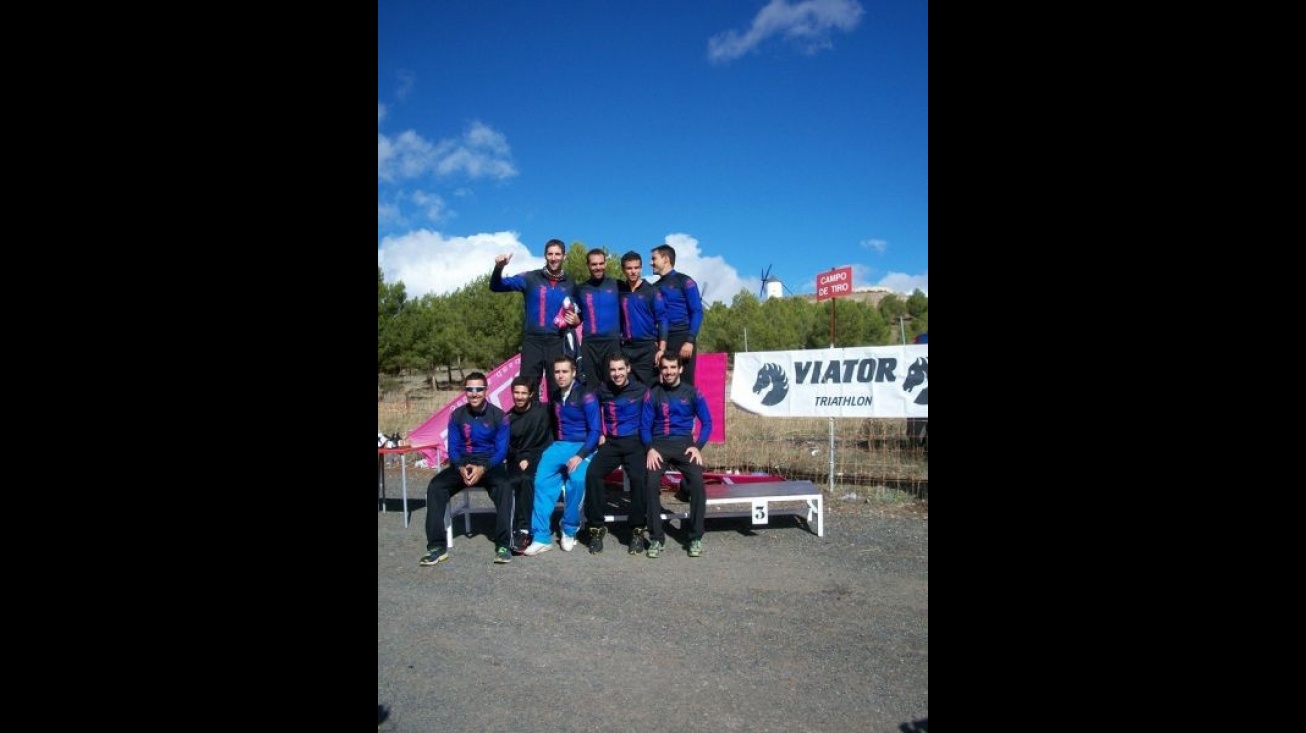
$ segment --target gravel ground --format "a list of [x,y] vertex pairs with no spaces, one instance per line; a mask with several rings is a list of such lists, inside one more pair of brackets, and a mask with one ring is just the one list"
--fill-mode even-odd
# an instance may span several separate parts
[[[404,528],[397,471],[387,482],[387,511],[378,512],[378,701],[391,711],[378,732],[663,730],[670,731],[824,731],[915,732],[928,730],[928,520],[925,504],[896,505],[827,496],[823,538],[797,516],[773,516],[770,525],[753,526],[748,518],[708,518],[702,558],[688,558],[678,519],[667,523],[667,549],[657,561],[627,554],[625,526],[610,529],[603,554],[590,555],[582,544],[568,554],[559,549],[504,565],[493,564],[492,515],[473,514],[471,537],[463,534],[459,518],[449,560],[429,569],[416,564],[424,549],[424,491],[431,472],[409,469],[410,527]],[[664,492],[663,507],[678,511],[683,505]],[[489,503],[483,492],[475,492],[474,503]]]

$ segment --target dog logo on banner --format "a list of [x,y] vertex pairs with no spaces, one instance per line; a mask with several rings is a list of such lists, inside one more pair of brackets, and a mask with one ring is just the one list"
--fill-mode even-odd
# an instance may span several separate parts
[[[928,377],[928,357],[919,357],[909,368],[903,387],[904,391],[911,393],[916,386],[927,383]],[[928,405],[928,388],[926,385],[914,399],[915,404]]]
[[752,390],[755,395],[765,390],[770,389],[761,399],[762,405],[773,406],[785,399],[788,394],[789,386],[787,377],[782,368],[773,363],[768,363],[759,370],[756,381]]

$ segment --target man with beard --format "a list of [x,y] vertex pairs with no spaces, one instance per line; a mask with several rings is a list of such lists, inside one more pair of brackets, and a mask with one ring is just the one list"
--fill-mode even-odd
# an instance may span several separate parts
[[537,475],[532,524],[533,541],[522,554],[533,557],[552,548],[551,519],[556,504],[565,490],[564,512],[560,524],[560,547],[569,553],[576,545],[576,535],[580,528],[586,473],[590,459],[598,444],[600,428],[597,400],[592,392],[576,381],[576,365],[569,356],[559,356],[553,362],[554,387],[549,390],[549,404],[554,441],[542,454]]
[[[704,466],[701,451],[708,441],[712,430],[712,420],[705,397],[693,384],[681,380],[680,358],[675,352],[663,355],[660,364],[661,383],[650,390],[643,404],[640,423],[641,442],[647,450],[646,461],[647,513],[649,522],[647,558],[658,558],[663,550],[664,534],[660,510],[660,483],[665,472],[672,467],[678,468],[682,477],[682,489],[687,489],[690,507],[688,556],[701,557],[706,509]],[[695,417],[699,423],[699,437],[695,441],[693,434]]]
[[577,302],[580,311],[582,340],[579,379],[591,390],[599,386],[606,378],[608,358],[619,350],[621,333],[620,311],[617,279],[606,277],[607,255],[602,249],[594,248],[587,253],[587,268],[591,277],[576,286]]
[[551,417],[547,406],[537,401],[534,380],[518,375],[511,383],[513,406],[508,412],[510,427],[509,447],[506,466],[515,501],[513,554],[522,554],[531,541],[530,527],[534,501],[534,480],[543,451],[554,442],[550,422]]
[[511,254],[497,254],[489,285],[492,292],[522,292],[525,312],[519,374],[535,380],[543,386],[550,377],[546,370],[555,358],[564,354],[564,346],[568,329],[580,323],[579,315],[569,309],[564,318],[565,326],[556,326],[554,320],[563,307],[565,301],[576,303],[575,283],[564,272],[565,249],[562,240],[550,239],[545,248],[546,267],[503,278],[503,269],[512,258]]
[[585,513],[589,531],[589,550],[591,554],[601,553],[607,529],[604,523],[605,476],[619,466],[623,467],[631,490],[628,524],[631,530],[630,554],[640,554],[646,526],[645,450],[641,442],[639,428],[643,405],[648,389],[644,384],[630,379],[630,361],[624,354],[616,353],[608,360],[608,379],[597,389],[601,429],[600,444],[587,470],[585,494]]

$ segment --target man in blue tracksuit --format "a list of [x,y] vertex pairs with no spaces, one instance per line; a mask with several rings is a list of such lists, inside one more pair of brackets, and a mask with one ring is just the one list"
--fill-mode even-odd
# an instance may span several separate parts
[[621,314],[621,351],[629,358],[633,377],[648,387],[658,384],[658,363],[667,346],[668,327],[664,297],[659,289],[642,278],[642,257],[632,249],[622,256],[621,265],[625,278],[618,286]]
[[523,337],[519,375],[534,379],[541,385],[547,385],[551,376],[547,372],[555,357],[563,355],[566,336],[569,328],[580,323],[578,315],[567,314],[564,326],[555,325],[555,318],[563,307],[564,299],[575,302],[574,283],[563,270],[565,251],[562,241],[552,238],[545,246],[546,267],[508,277],[502,277],[503,268],[513,258],[511,254],[497,254],[489,285],[492,292],[522,292],[524,307]]
[[606,254],[602,249],[594,248],[587,253],[587,267],[591,277],[576,286],[576,299],[582,324],[580,329],[582,336],[581,344],[580,379],[589,390],[595,389],[606,379],[608,358],[619,350],[621,333],[618,288],[618,280],[606,276]]
[[[695,386],[681,379],[681,367],[678,355],[671,353],[663,356],[660,362],[661,383],[649,390],[642,407],[640,425],[641,442],[647,451],[646,504],[649,523],[647,557],[656,558],[660,556],[665,538],[661,520],[660,482],[667,469],[674,466],[680,470],[683,488],[688,488],[690,508],[689,557],[701,557],[706,501],[701,450],[708,442],[712,429],[712,421],[706,398]],[[696,441],[693,436],[693,424],[696,417],[699,423],[699,436]]]
[[501,409],[487,400],[487,378],[482,372],[471,372],[464,378],[464,386],[467,402],[452,411],[448,422],[447,443],[449,466],[435,475],[428,484],[425,526],[427,553],[418,561],[421,566],[433,566],[448,559],[444,516],[451,497],[467,487],[478,486],[486,488],[496,508],[495,531],[495,563],[507,563],[511,561],[510,549],[513,495],[504,463],[509,447],[510,421]]
[[646,511],[645,462],[647,453],[641,441],[639,429],[644,399],[648,389],[645,385],[630,378],[629,358],[619,352],[608,358],[608,377],[597,389],[602,435],[599,446],[587,470],[585,501],[585,516],[589,531],[589,550],[591,554],[601,553],[607,529],[604,522],[605,480],[608,473],[622,465],[630,487],[630,509],[628,515],[628,525],[631,529],[630,554],[640,554],[646,525]]
[[533,557],[552,548],[551,517],[565,481],[565,500],[561,528],[560,545],[565,552],[574,548],[581,521],[581,509],[585,488],[586,471],[591,456],[597,448],[600,432],[598,403],[594,394],[575,380],[576,370],[574,361],[570,357],[562,356],[554,359],[552,364],[555,386],[549,390],[549,407],[553,416],[554,441],[544,452],[539,462],[536,477],[532,532],[534,540],[522,554]]
[[662,244],[652,249],[651,261],[654,271],[661,276],[656,284],[664,298],[668,322],[667,353],[678,355],[683,368],[680,379],[695,385],[696,339],[703,320],[703,312],[700,294],[694,279],[675,270],[676,252],[670,245]]

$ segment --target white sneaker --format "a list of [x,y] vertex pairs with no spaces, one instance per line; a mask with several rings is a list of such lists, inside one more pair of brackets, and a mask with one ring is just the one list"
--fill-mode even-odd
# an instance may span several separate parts
[[562,550],[569,552],[576,546],[576,538],[573,536],[569,536],[564,533],[561,536],[560,545]]
[[552,544],[548,543],[532,542],[522,554],[526,556],[534,556],[552,549]]

